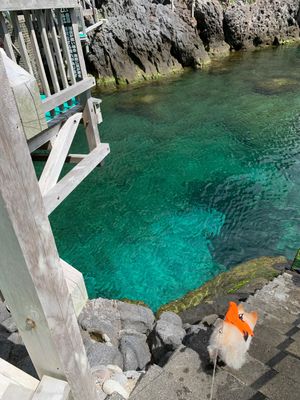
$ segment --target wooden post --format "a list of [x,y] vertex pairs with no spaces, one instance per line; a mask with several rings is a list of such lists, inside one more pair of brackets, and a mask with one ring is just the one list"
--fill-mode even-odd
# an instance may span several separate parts
[[3,62],[0,55],[0,212],[0,279],[1,290],[16,322],[20,333],[39,376],[48,375],[52,377],[65,380],[69,383],[73,400],[97,400],[97,395],[95,382],[91,374],[87,358],[71,298],[68,291],[53,236],[40,191],[14,98],[9,85]]
[[193,0],[192,1],[192,12],[191,10],[192,18],[196,17],[195,16],[195,2],[197,1]]

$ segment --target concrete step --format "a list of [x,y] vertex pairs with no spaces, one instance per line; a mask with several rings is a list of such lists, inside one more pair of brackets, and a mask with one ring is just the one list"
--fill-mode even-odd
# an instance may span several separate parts
[[144,390],[148,387],[162,374],[163,370],[162,368],[157,365],[153,364],[155,365],[152,365],[144,376],[140,378],[136,387],[133,391],[131,395],[131,398],[138,398],[138,395]]
[[[206,370],[198,353],[191,349],[183,346],[176,351],[158,376],[140,390],[138,386],[130,400],[151,400],[155,399],[164,400],[206,400],[209,398],[212,384],[212,369]],[[213,400],[251,400],[256,393],[255,389],[253,389],[234,377],[231,373],[222,369],[218,369],[216,374]]]

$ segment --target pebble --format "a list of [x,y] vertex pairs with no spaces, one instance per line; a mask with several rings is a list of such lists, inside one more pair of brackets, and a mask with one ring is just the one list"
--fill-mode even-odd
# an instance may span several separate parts
[[108,381],[105,381],[102,388],[105,393],[109,395],[111,395],[115,392],[119,393],[122,396],[127,400],[129,398],[129,394],[127,390],[119,383],[114,380],[110,379],[106,380]]

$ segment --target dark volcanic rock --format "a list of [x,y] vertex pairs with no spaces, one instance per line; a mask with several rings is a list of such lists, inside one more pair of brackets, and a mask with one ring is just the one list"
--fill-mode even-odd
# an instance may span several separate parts
[[195,17],[197,21],[197,28],[199,32],[201,38],[205,46],[206,50],[213,54],[217,53],[217,54],[229,52],[229,45],[225,42],[223,26],[223,7],[221,3],[217,0],[196,0],[195,7]]
[[195,0],[194,18],[192,18],[192,0],[175,0],[173,9],[170,0],[97,0],[96,4],[100,15],[107,20],[95,33],[91,39],[90,50],[88,57],[90,70],[98,77],[98,83],[129,83],[155,77],[164,74],[180,70],[184,67],[199,68],[210,61],[210,55],[215,56],[227,54],[230,48],[236,50],[263,45],[279,45],[282,41],[299,39],[299,25],[300,19],[299,0]]
[[229,6],[226,11],[224,17],[224,25],[225,39],[234,49],[238,50],[243,48],[264,45],[279,44],[281,40],[292,39],[299,38],[299,0],[259,0],[252,2],[240,0]]
[[129,83],[139,79],[143,79],[187,67],[200,67],[209,61],[209,57],[197,32],[192,25],[186,22],[177,12],[173,12],[170,5],[158,4],[143,0],[113,0],[109,2],[100,2],[100,12],[107,20],[99,32],[95,34],[91,42],[89,60],[97,75],[105,79],[113,77],[116,83]]

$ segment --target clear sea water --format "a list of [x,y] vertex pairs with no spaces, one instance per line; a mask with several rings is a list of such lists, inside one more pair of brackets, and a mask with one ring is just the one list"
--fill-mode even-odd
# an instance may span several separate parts
[[[236,54],[204,71],[190,72],[176,78],[101,96],[104,122],[100,127],[102,141],[111,143],[111,153],[103,168],[97,168],[50,217],[60,256],[83,272],[90,297],[126,298],[144,301],[155,310],[161,305],[182,296],[188,291],[198,287],[219,273],[243,261],[261,256],[284,255],[292,259],[300,243],[300,47],[284,47],[257,52]],[[73,152],[82,152],[86,147],[82,130],[77,136],[73,148]]]

